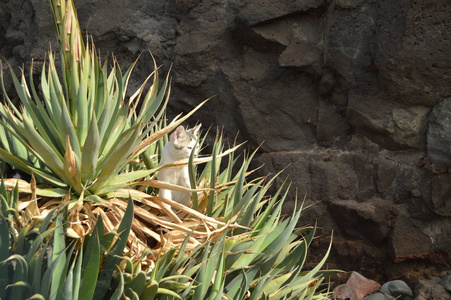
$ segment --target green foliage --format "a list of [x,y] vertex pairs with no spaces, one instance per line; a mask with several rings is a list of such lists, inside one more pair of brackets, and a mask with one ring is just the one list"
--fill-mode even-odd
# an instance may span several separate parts
[[[0,104],[0,132],[3,144],[0,150],[0,157],[11,165],[35,175],[57,187],[70,187],[77,195],[85,190],[88,194],[102,194],[110,181],[125,168],[137,147],[147,136],[153,125],[145,123],[153,117],[160,118],[162,111],[157,113],[159,107],[163,102],[168,83],[167,79],[158,92],[158,74],[153,72],[153,84],[145,96],[138,112],[135,107],[145,88],[144,84],[135,96],[125,101],[125,93],[133,65],[124,75],[115,60],[109,72],[107,61],[102,65],[97,56],[95,50],[87,47],[82,56],[86,59],[80,64],[66,66],[75,72],[64,87],[59,81],[53,55],[49,53],[49,63],[47,68],[43,67],[41,78],[42,95],[40,97],[31,76],[29,89],[23,73],[20,79],[9,69],[23,110],[13,109],[12,101],[6,96],[8,105]],[[116,181],[115,185],[120,186],[134,179],[133,174],[129,174],[120,182]],[[24,149],[32,156],[24,154]]]
[[18,78],[10,66],[10,72],[20,103],[20,110],[15,107],[12,100],[8,97],[3,81],[3,67],[0,62],[0,74],[2,88],[6,103],[0,103],[0,158],[13,166],[36,176],[56,187],[70,188],[76,195],[102,195],[113,190],[125,187],[137,179],[153,173],[154,169],[144,171],[123,173],[130,161],[141,154],[150,145],[165,135],[186,119],[188,115],[181,119],[177,118],[162,131],[156,132],[155,127],[162,117],[169,95],[169,81],[167,77],[160,85],[157,66],[136,92],[130,97],[126,97],[129,80],[136,62],[124,73],[115,59],[111,62],[100,60],[93,45],[89,43],[85,46],[80,36],[80,31],[72,2],[58,1],[51,1],[62,57],[63,82],[60,81],[53,55],[50,51],[47,64],[42,67],[39,90],[33,79],[33,63],[29,71],[30,76],[27,82],[24,71]]
[[[187,250],[189,235],[179,249],[173,249],[158,259],[150,275],[152,292],[146,291],[155,298],[160,289],[176,292],[179,297],[169,293],[159,296],[158,299],[304,299],[326,299],[328,284],[321,284],[327,272],[321,271],[329,253],[330,247],[321,262],[310,271],[302,271],[306,260],[308,249],[315,235],[315,227],[295,229],[300,217],[306,208],[295,209],[289,217],[283,218],[281,214],[282,206],[287,197],[289,188],[280,187],[271,198],[266,195],[276,176],[270,179],[257,178],[248,182],[246,177],[251,173],[248,169],[254,153],[249,156],[235,157],[234,152],[230,152],[226,155],[221,151],[223,138],[219,134],[213,147],[212,159],[207,162],[199,178],[194,178],[195,172],[194,158],[189,159],[193,186],[205,185],[211,188],[210,192],[203,197],[199,197],[198,210],[212,216],[233,222],[233,225],[213,242],[208,241],[192,250]],[[221,161],[227,158],[227,162]]]
[[[40,221],[39,231],[29,226],[22,228],[11,242],[1,244],[10,246],[0,248],[2,274],[14,274],[0,281],[2,285],[11,287],[4,289],[7,297],[19,293],[23,296],[39,295],[47,299],[119,299],[125,296],[132,299],[286,299],[325,299],[327,295],[327,285],[322,285],[325,272],[321,271],[330,249],[326,253],[324,259],[311,271],[303,271],[309,245],[314,238],[315,228],[295,228],[305,208],[301,207],[286,218],[281,217],[281,209],[289,190],[281,186],[271,198],[266,195],[274,179],[258,178],[247,182],[247,176],[251,173],[248,169],[253,156],[235,157],[234,152],[215,151],[214,160],[208,160],[199,178],[192,178],[199,185],[214,186],[206,179],[214,180],[216,189],[200,196],[198,209],[219,218],[232,222],[221,234],[192,249],[188,247],[190,233],[180,247],[171,249],[158,255],[158,250],[153,254],[158,256],[153,267],[147,270],[141,270],[141,261],[123,255],[133,220],[133,199],[129,198],[127,209],[116,232],[105,234],[102,217],[81,245],[66,237],[67,211],[62,208],[49,214],[45,220]],[[19,193],[16,188],[10,192],[0,189],[0,195],[6,199],[9,209],[2,209],[12,219],[17,218],[16,205]],[[0,237],[4,240],[12,236],[8,219],[3,217],[0,229]],[[222,137],[218,136],[213,149],[221,149]],[[193,158],[189,169],[195,170]],[[222,162],[227,157],[227,163]]]
[[19,194],[18,183],[16,184],[14,189],[12,192],[8,192],[5,185],[3,180],[1,180],[0,185],[0,191],[1,211],[1,215],[6,218],[8,219],[12,219],[15,215],[15,207],[17,206],[19,199]]
[[[60,211],[52,210],[45,219],[24,227],[20,228],[2,213],[0,219],[0,299],[24,299],[32,297],[36,299],[102,299],[104,295],[111,294],[124,289],[124,285],[119,284],[115,290],[109,290],[112,276],[116,273],[126,243],[133,219],[133,201],[129,201],[128,207],[112,246],[107,250],[102,242],[105,236],[102,219],[100,218],[93,232],[86,241],[86,246],[66,236],[67,211],[64,207]],[[8,212],[18,217],[17,205],[13,205]],[[0,189],[0,194],[6,191]],[[10,193],[6,192],[10,198]]]

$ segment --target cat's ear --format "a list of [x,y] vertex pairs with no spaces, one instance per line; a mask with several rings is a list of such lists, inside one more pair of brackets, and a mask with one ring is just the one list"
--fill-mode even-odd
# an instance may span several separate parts
[[194,136],[198,136],[200,128],[201,128],[202,124],[201,123],[199,124],[193,128],[191,129],[192,133]]
[[180,125],[174,132],[171,136],[173,142],[176,144],[182,139],[185,134],[185,130],[183,126]]

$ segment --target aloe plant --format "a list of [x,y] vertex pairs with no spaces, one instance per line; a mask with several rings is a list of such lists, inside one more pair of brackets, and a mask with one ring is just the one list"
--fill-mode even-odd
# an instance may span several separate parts
[[54,209],[43,220],[36,220],[22,227],[28,207],[23,213],[17,206],[19,193],[17,188],[8,193],[1,179],[0,197],[6,200],[1,202],[0,227],[0,299],[100,299],[108,293],[113,294],[125,286],[118,285],[115,290],[110,289],[111,276],[115,273],[125,247],[131,227],[133,216],[133,201],[129,202],[124,218],[119,226],[116,240],[108,240],[105,236],[102,218],[99,219],[93,231],[84,242],[67,237],[67,208],[61,206],[60,210]]
[[[224,298],[243,299],[249,297],[253,299],[264,298],[279,299],[288,298],[313,299],[327,296],[327,284],[322,284],[325,272],[321,270],[330,248],[324,258],[312,271],[302,271],[309,247],[315,233],[315,228],[295,228],[302,213],[305,208],[301,207],[285,220],[281,215],[281,209],[289,190],[280,187],[273,197],[268,197],[267,192],[275,177],[270,179],[258,178],[247,182],[248,169],[252,156],[241,158],[240,167],[235,166],[239,161],[231,151],[225,156],[218,150],[217,161],[209,160],[195,185],[214,185],[204,179],[215,179],[214,197],[210,197],[209,192],[199,196],[199,210],[207,212],[212,208],[212,215],[229,222],[212,229],[207,239],[202,239],[202,232],[194,229],[184,237],[180,246],[163,247],[158,250],[150,250],[132,259],[132,248],[127,248],[126,244],[134,221],[133,199],[129,198],[121,223],[115,231],[105,234],[103,219],[99,218],[91,233],[87,234],[84,240],[76,239],[67,244],[68,219],[67,210],[63,209],[57,214],[55,209],[47,215],[40,228],[40,234],[29,251],[24,245],[30,228],[22,229],[14,248],[23,257],[3,255],[5,265],[10,269],[13,262],[28,267],[36,278],[43,278],[41,282],[35,280],[25,281],[23,294],[38,293],[47,297],[63,297],[75,299],[99,299],[105,297],[115,299],[125,294],[128,298],[163,299],[220,299]],[[10,212],[9,219],[17,215],[13,209],[18,201],[18,183],[11,192],[2,194],[8,204],[2,211]],[[43,252],[49,246],[52,259],[42,271],[34,266],[43,265]],[[165,234],[167,240],[175,240],[178,226],[171,228],[169,223],[169,232]],[[222,165],[218,160],[229,159],[223,170],[218,167]],[[218,149],[223,139],[219,136],[213,149]],[[153,256],[154,265],[142,263]],[[198,241],[203,241],[196,245],[191,242],[193,237]],[[16,286],[14,280],[7,285]],[[129,249],[127,254],[123,254],[124,249]],[[16,273],[25,271],[17,268]]]
[[[160,84],[157,66],[140,87],[131,97],[127,97],[128,83],[136,61],[123,73],[115,58],[110,65],[108,60],[101,62],[92,43],[83,44],[73,1],[51,1],[53,13],[61,54],[63,82],[59,79],[53,53],[49,51],[48,62],[42,67],[40,84],[42,90],[38,90],[32,76],[34,72],[32,63],[29,71],[30,77],[26,81],[24,69],[19,78],[10,67],[10,72],[22,109],[17,109],[7,94],[3,81],[3,68],[0,61],[2,88],[6,103],[0,103],[0,158],[15,167],[39,177],[56,187],[70,188],[76,195],[102,195],[113,190],[126,187],[128,183],[154,172],[156,170],[141,170],[117,176],[125,169],[130,161],[140,155],[149,145],[158,140],[184,121],[190,114],[181,119],[177,118],[162,130],[155,132],[154,128],[163,115],[170,92],[168,77]],[[155,133],[149,136],[150,131]]]
[[[212,243],[209,241],[199,246],[192,252],[186,252],[187,240],[178,251],[166,254],[173,257],[162,261],[169,261],[168,265],[155,272],[160,272],[160,279],[176,276],[172,279],[186,286],[179,285],[177,290],[182,299],[258,299],[262,298],[279,299],[287,298],[294,299],[326,299],[328,284],[321,284],[327,272],[320,271],[327,258],[330,248],[326,252],[323,260],[311,271],[302,271],[305,262],[309,246],[315,236],[315,227],[295,228],[305,207],[301,207],[286,218],[281,217],[281,208],[288,194],[288,188],[280,187],[273,197],[268,197],[267,192],[276,177],[271,179],[257,178],[247,183],[248,168],[253,155],[243,158],[239,169],[236,165],[238,161],[233,152],[228,155],[228,162],[224,170],[220,170],[222,156],[208,162],[199,178],[211,187],[222,187],[215,191],[214,196],[208,195],[203,198],[208,204],[201,202],[199,208],[216,217],[234,222],[234,227],[230,228]],[[223,138],[219,137],[213,149],[219,149]],[[193,278],[192,283],[177,275],[187,275]],[[213,184],[204,179],[216,180]],[[234,168],[238,170],[236,174],[231,173]],[[213,157],[219,157],[213,153]],[[171,286],[177,287],[176,283]]]

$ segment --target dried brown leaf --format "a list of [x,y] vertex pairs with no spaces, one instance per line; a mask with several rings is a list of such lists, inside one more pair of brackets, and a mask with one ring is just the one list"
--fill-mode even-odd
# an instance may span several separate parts
[[67,135],[66,138],[66,152],[64,157],[65,159],[66,164],[73,178],[76,179],[77,171],[76,159],[76,155],[74,151],[73,151],[71,147],[69,135]]

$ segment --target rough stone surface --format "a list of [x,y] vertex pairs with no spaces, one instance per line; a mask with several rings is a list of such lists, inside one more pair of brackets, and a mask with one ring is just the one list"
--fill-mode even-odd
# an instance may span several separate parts
[[[379,71],[381,82],[389,91],[390,96],[403,103],[430,106],[438,103],[443,100],[445,96],[449,95],[451,87],[447,78],[451,59],[445,51],[451,47],[450,33],[447,29],[451,24],[449,16],[451,12],[451,6],[447,5],[446,1],[434,0],[426,3],[421,1],[413,3],[404,0],[395,2],[387,1],[378,3],[378,17],[375,25],[380,26],[376,36],[377,53],[375,58]],[[447,87],[439,87],[441,83]]]
[[444,287],[439,284],[439,279],[435,278],[430,280],[420,280],[415,290],[415,296],[416,294],[415,300],[428,300],[432,299],[437,300],[446,300],[450,299],[451,295],[448,291],[446,291]]
[[319,77],[322,71],[322,50],[314,45],[304,42],[299,41],[294,43],[290,43],[280,56],[279,61],[279,65],[282,67],[293,67],[306,72],[314,76],[315,77]]
[[329,206],[330,214],[332,215],[336,223],[341,227],[343,232],[354,238],[368,240],[376,244],[382,243],[389,235],[394,212],[394,208],[390,201],[382,200],[375,200],[370,203],[360,203],[354,200],[340,200],[332,202]]
[[449,292],[451,292],[451,275],[449,275],[445,277],[438,283],[441,285]]
[[[239,141],[248,140],[251,151],[260,145],[255,166],[265,163],[260,174],[275,173],[289,166],[275,184],[280,187],[287,174],[294,183],[284,210],[289,213],[294,206],[295,191],[307,196],[307,204],[317,203],[303,215],[300,225],[318,223],[325,237],[334,229],[334,246],[329,266],[350,270],[363,270],[365,274],[380,281],[415,275],[420,278],[442,270],[451,260],[450,154],[451,36],[451,7],[448,0],[415,1],[325,0],[274,1],[264,0],[152,0],[121,1],[75,0],[82,29],[91,35],[102,55],[113,52],[124,69],[144,51],[129,84],[133,89],[152,71],[153,65],[146,52],[150,49],[165,73],[172,64],[173,87],[168,117],[190,110],[205,98],[216,95],[215,99],[194,115],[190,122],[200,119],[205,126],[222,127],[231,140],[239,130]],[[48,2],[35,0],[2,0],[0,7],[0,53],[16,70],[23,65],[27,69],[33,57],[36,71],[42,66],[49,44],[56,47]],[[327,243],[325,239],[311,255],[321,258]],[[11,79],[5,76],[6,90],[13,94]],[[416,268],[417,264],[423,267],[420,273]]]
[[411,258],[426,258],[433,249],[432,240],[418,228],[414,226],[411,222],[400,215],[395,222],[390,242],[391,248],[391,255],[395,261],[402,261]]
[[449,201],[449,197],[451,190],[451,174],[439,174],[435,176],[431,184],[431,203],[432,209],[437,215],[451,217],[451,201]]
[[434,164],[436,169],[451,168],[451,98],[448,98],[436,105],[432,110],[429,116],[429,120],[427,134],[427,151],[429,160]]
[[351,94],[349,100],[347,115],[349,122],[372,140],[386,148],[392,150],[415,148],[423,149],[425,145],[424,136],[426,121],[426,116],[429,111],[428,107],[417,106],[413,106],[406,109],[398,106],[400,105],[376,96],[373,98],[356,94]]
[[275,19],[289,14],[306,11],[310,9],[318,7],[325,4],[326,1],[322,0],[306,0],[296,1],[284,0],[275,2],[270,0],[230,0],[230,5],[236,14],[237,22],[241,23],[248,26],[251,25],[269,20]]

